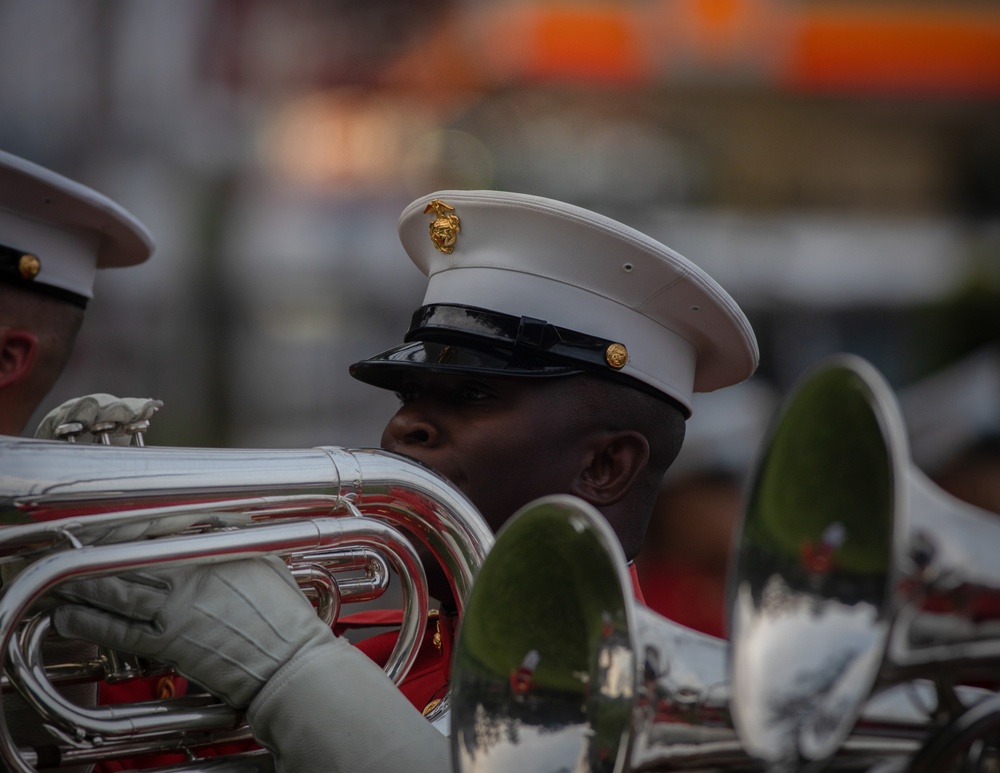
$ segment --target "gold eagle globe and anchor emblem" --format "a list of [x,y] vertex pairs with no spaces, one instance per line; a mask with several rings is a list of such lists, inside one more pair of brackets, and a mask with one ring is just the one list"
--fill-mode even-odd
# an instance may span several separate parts
[[444,253],[451,254],[454,250],[460,228],[460,219],[454,212],[454,207],[438,199],[433,199],[424,210],[424,214],[434,214],[435,218],[430,224],[429,230],[431,240],[437,250]]

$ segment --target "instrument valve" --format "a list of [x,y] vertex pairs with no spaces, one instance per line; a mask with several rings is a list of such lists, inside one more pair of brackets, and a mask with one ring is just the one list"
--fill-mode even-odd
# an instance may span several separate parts
[[150,420],[144,419],[126,424],[124,430],[126,434],[130,436],[130,444],[139,447],[144,447],[144,433],[150,428]]
[[56,439],[72,443],[76,442],[78,436],[82,433],[84,428],[82,422],[69,422],[58,425],[54,433]]
[[117,427],[116,422],[110,421],[100,421],[93,424],[90,429],[96,440],[103,445],[111,445],[111,435]]

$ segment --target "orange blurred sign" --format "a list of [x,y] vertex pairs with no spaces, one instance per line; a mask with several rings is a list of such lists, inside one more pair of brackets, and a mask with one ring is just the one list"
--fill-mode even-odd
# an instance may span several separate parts
[[844,2],[810,5],[779,0],[655,0],[651,2],[563,2],[517,2],[459,7],[447,38],[435,37],[426,46],[452,46],[450,61],[466,60],[484,85],[531,81],[565,81],[631,83],[700,81],[741,82],[753,80],[792,90],[866,92],[983,97],[1000,95],[1000,6],[909,5],[878,6]]

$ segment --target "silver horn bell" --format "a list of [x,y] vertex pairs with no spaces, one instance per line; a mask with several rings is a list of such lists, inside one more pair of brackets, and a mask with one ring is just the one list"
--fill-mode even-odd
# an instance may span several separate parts
[[[730,576],[730,635],[732,642],[733,717],[743,743],[753,755],[787,767],[829,760],[841,746],[871,695],[919,678],[934,682],[930,696],[912,698],[927,705],[930,727],[940,733],[913,762],[912,770],[942,770],[947,751],[957,752],[974,730],[959,731],[975,713],[989,712],[980,692],[961,687],[965,682],[996,682],[1000,671],[1000,516],[965,503],[943,492],[911,464],[903,420],[892,390],[873,366],[856,356],[842,355],[825,361],[802,378],[774,422],[753,476],[735,563]],[[1000,707],[993,705],[994,733],[1000,726]]]
[[870,364],[849,355],[825,362],[801,381],[779,413],[760,455],[729,577],[730,643],[703,635],[666,619],[635,602],[620,545],[604,519],[584,502],[565,496],[547,497],[524,508],[502,528],[470,594],[456,647],[452,675],[452,743],[454,770],[469,773],[572,771],[578,773],[667,770],[728,771],[872,770],[935,773],[958,761],[965,771],[995,771],[996,749],[988,739],[1000,733],[1000,695],[988,686],[969,684],[984,677],[996,682],[1000,649],[1000,518],[947,497],[909,465],[901,420],[890,389]]
[[[529,772],[617,773],[621,771],[764,771],[768,765],[746,752],[730,720],[732,697],[727,665],[728,642],[688,629],[635,602],[620,545],[605,520],[588,504],[569,496],[552,496],[537,501],[518,512],[501,530],[471,592],[455,651],[452,676],[452,746],[454,770],[465,773]],[[857,771],[915,752],[927,718],[907,707],[894,706],[869,726],[869,736],[846,739],[834,769]]]

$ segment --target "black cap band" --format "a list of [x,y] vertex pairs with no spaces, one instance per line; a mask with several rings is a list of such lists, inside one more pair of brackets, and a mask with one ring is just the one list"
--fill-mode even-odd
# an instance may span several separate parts
[[[71,291],[35,280],[35,274],[25,270],[25,266],[34,256],[27,251],[0,244],[0,280],[5,283],[64,301],[85,309],[89,300],[87,297]],[[37,267],[37,258],[34,259]]]
[[545,321],[525,316],[519,317],[470,306],[445,304],[421,306],[413,315],[410,328],[404,338],[404,342],[423,341],[459,344],[463,341],[480,346],[485,345],[508,348],[512,351],[510,367],[529,367],[541,361],[592,370],[609,371],[617,369],[608,363],[608,351],[616,342],[556,326]]

